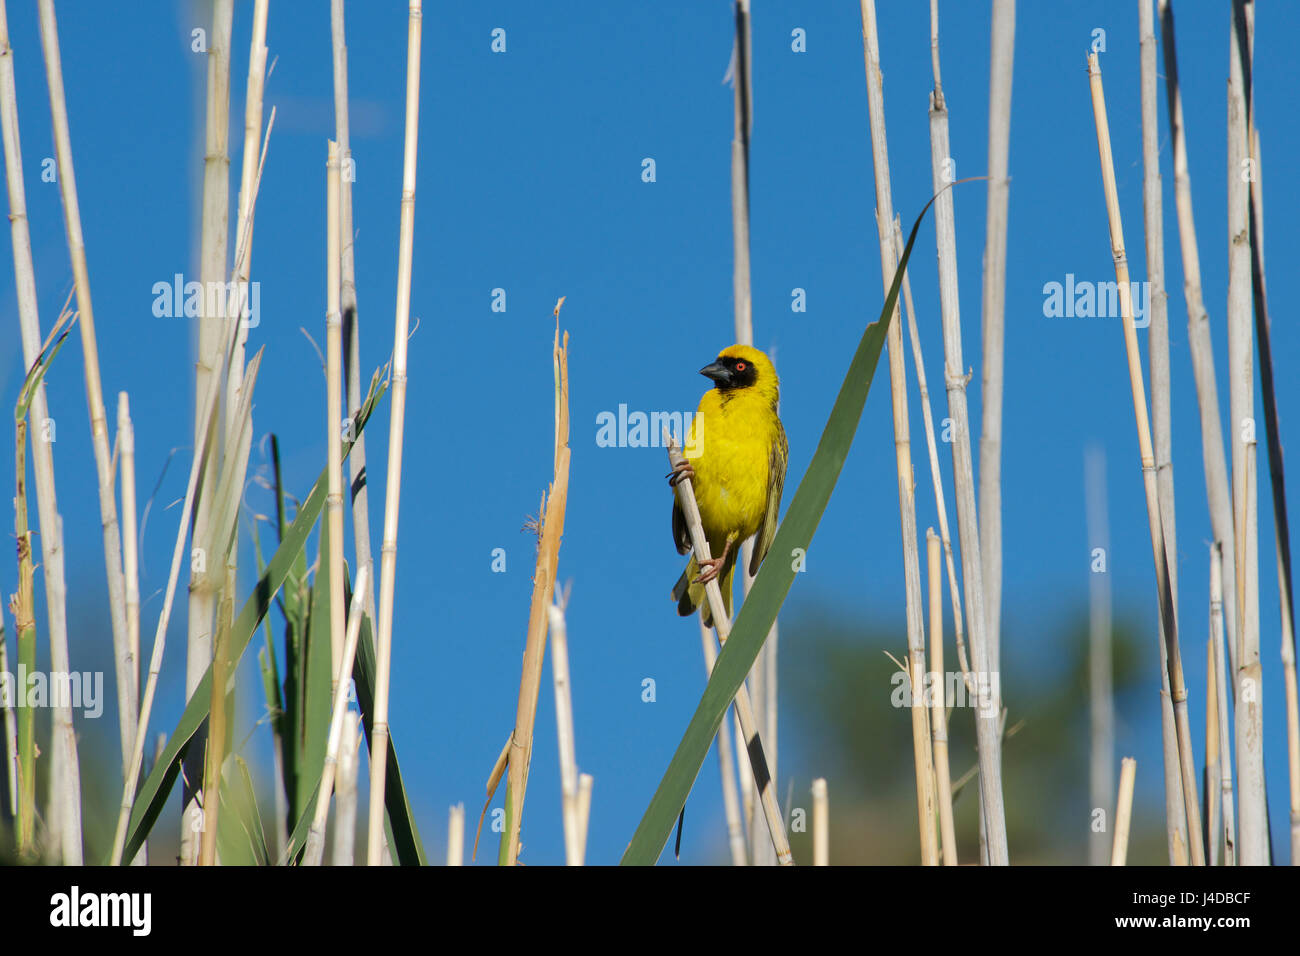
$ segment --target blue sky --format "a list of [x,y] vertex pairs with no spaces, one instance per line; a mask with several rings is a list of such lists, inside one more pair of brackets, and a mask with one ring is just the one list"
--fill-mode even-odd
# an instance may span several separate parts
[[[561,294],[571,342],[572,476],[559,580],[572,583],[569,628],[579,766],[595,776],[589,859],[616,862],[678,742],[705,682],[695,623],[678,619],[666,595],[681,566],[671,544],[663,449],[597,447],[596,416],[616,409],[692,411],[707,383],[695,372],[733,340],[729,171],[733,94],[722,82],[733,42],[730,3],[430,5],[425,11],[412,315],[403,494],[396,585],[392,725],[430,856],[441,855],[448,804],[480,808],[485,779],[513,721],[535,549],[523,526],[551,475],[551,308]],[[1045,283],[1113,278],[1085,63],[1094,28],[1107,31],[1103,65],[1124,227],[1135,279],[1144,278],[1136,5],[1129,3],[1019,4],[1011,137],[1004,441],[1004,647],[1006,657],[1049,675],[1062,657],[1043,637],[1086,601],[1089,551],[1083,516],[1083,449],[1095,442],[1107,451],[1115,602],[1155,621],[1150,547],[1119,320],[1044,317]],[[189,459],[195,323],[151,314],[153,283],[196,271],[205,58],[190,51],[190,30],[209,25],[203,4],[62,4],[64,70],[107,405],[131,393],[142,500],[176,448],[143,536],[143,633],[152,636],[171,549]],[[859,15],[855,4],[758,3],[753,18],[752,262],[755,342],[779,363],[792,488],[807,466],[854,346],[882,303]],[[249,343],[266,349],[255,399],[255,435],[278,434],[288,487],[304,497],[326,459],[324,374],[302,328],[323,346],[325,305],[325,154],[334,130],[328,16],[322,4],[271,4],[267,103],[278,110],[259,198],[252,256],[263,316]],[[801,667],[800,614],[816,607],[903,633],[903,585],[890,412],[883,374],[869,398],[858,437],[783,617],[782,669]],[[357,277],[364,377],[392,351],[405,84],[406,5],[348,5]],[[1178,3],[1179,58],[1202,268],[1226,419],[1226,92],[1228,13],[1218,3]],[[1182,629],[1194,727],[1202,726],[1208,525],[1195,391],[1190,370],[1162,81],[1160,93]],[[109,668],[107,602],[79,343],[69,345],[49,378],[59,498],[68,550],[73,666]],[[1289,312],[1299,199],[1285,187],[1282,159],[1300,149],[1289,96],[1300,8],[1273,4],[1259,12],[1254,92],[1264,165],[1266,247],[1278,369],[1300,346]],[[907,224],[930,196],[928,4],[879,3],[894,206]],[[34,10],[10,8],[27,195],[44,329],[71,287],[58,190],[38,175],[53,146]],[[942,4],[941,51],[957,176],[983,175],[986,164],[989,5]],[[1286,825],[1285,753],[1271,505],[1260,449],[1260,563],[1264,710],[1275,837]],[[525,860],[550,863],[563,858],[549,667],[542,688],[525,825]],[[986,192],[978,182],[955,190],[964,343],[974,421],[980,415],[980,278]],[[1144,658],[1150,720],[1119,728],[1118,751],[1139,756],[1138,799],[1160,804],[1156,652]],[[933,224],[925,224],[911,264],[931,387],[941,380]],[[11,271],[0,268],[0,394],[12,402],[22,378]],[[184,613],[177,609],[153,729],[170,731],[183,703]],[[368,433],[374,546],[379,547],[388,406]],[[918,526],[937,525],[911,373]],[[252,4],[236,13],[232,111],[241,118]],[[693,796],[697,821],[721,818],[712,756]],[[781,794],[791,771],[802,794],[810,776],[795,734],[782,738]],[[116,730],[110,713],[81,737],[116,767]],[[1293,375],[1278,378],[1284,444],[1300,397]],[[233,204],[243,124],[231,130]],[[244,691],[246,726],[256,719],[257,684]],[[12,443],[0,442],[0,473],[12,476]],[[806,289],[807,312],[791,312],[792,289]],[[491,572],[493,548],[506,549],[507,572]],[[495,27],[506,29],[506,53],[490,50]],[[791,51],[793,29],[806,30],[807,52]],[[641,700],[644,678],[657,681],[657,702]],[[262,730],[249,746],[259,759],[270,752]],[[252,490],[249,507],[266,513],[270,498]],[[506,312],[491,311],[495,288],[506,289]],[[644,158],[655,159],[656,182],[641,181]],[[111,805],[115,794],[86,792],[86,801]]]

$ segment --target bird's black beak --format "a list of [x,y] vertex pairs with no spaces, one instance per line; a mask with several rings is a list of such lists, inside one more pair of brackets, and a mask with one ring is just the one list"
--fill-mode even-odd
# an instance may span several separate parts
[[720,386],[727,386],[732,384],[732,371],[720,362],[715,362],[706,366],[700,370],[700,374],[709,378]]

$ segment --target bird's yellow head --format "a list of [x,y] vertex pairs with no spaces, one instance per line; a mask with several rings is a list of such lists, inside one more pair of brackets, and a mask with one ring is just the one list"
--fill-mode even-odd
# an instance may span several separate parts
[[775,408],[779,398],[779,382],[774,366],[763,352],[750,346],[737,344],[724,349],[714,362],[700,370],[701,374],[711,379],[724,398],[736,396],[742,393],[767,400]]

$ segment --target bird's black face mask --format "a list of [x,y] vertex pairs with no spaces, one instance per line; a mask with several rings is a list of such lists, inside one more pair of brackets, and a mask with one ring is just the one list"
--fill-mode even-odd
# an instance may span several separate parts
[[724,391],[751,386],[756,382],[756,369],[750,361],[733,357],[721,357],[717,360],[701,369],[699,373],[714,381],[717,389]]

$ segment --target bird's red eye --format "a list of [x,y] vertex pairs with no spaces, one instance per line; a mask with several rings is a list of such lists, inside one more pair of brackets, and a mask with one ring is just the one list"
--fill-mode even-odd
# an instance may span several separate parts
[[747,366],[744,360],[736,363],[735,369],[739,372],[743,372]]

